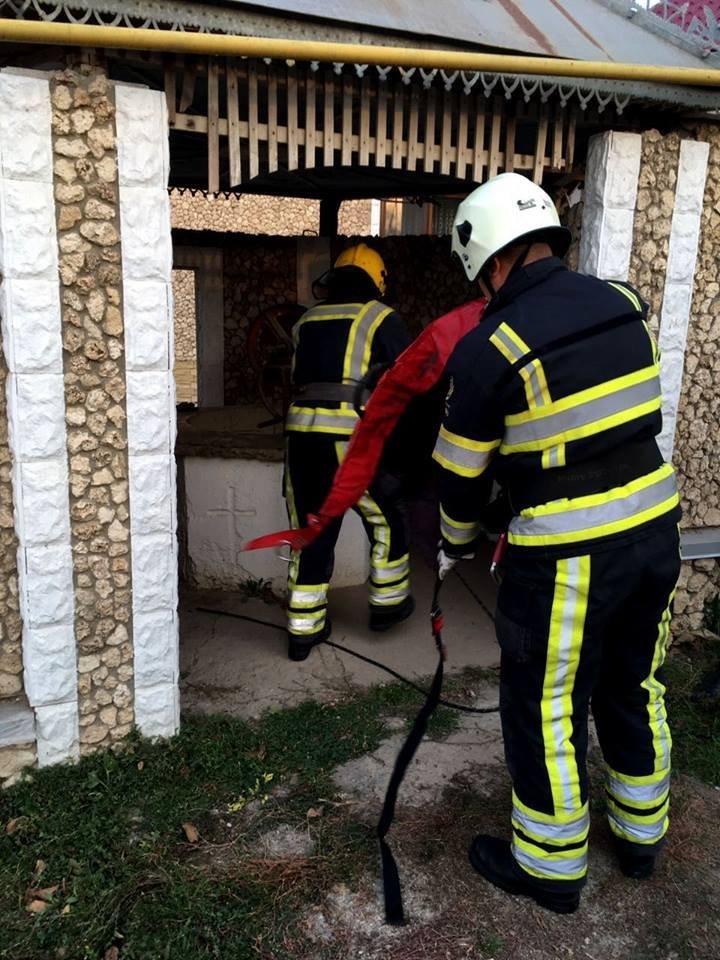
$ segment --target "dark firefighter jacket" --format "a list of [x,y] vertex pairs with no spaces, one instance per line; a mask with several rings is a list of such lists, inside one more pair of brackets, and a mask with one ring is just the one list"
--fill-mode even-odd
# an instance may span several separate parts
[[509,495],[512,514],[508,537],[510,544],[570,555],[581,546],[633,534],[649,524],[679,520],[678,496],[673,468],[664,462],[654,439],[661,429],[661,398],[657,349],[646,324],[647,307],[630,285],[603,281],[570,271],[556,258],[546,258],[516,272],[489,304],[481,325],[461,339],[448,364],[450,383],[445,415],[433,456],[441,467],[441,529],[449,552],[462,553],[480,532],[478,520],[495,478]]
[[321,433],[347,440],[359,419],[353,405],[353,391],[374,366],[392,362],[409,345],[410,337],[398,315],[389,307],[376,300],[366,302],[322,303],[308,310],[294,326],[293,384],[296,392],[287,415],[285,429],[291,432]]

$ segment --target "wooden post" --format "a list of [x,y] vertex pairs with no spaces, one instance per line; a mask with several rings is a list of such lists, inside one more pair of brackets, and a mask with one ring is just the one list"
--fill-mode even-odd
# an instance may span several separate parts
[[323,162],[326,167],[332,167],[334,164],[334,81],[330,69],[327,69],[324,81],[324,118],[323,122],[324,142]]
[[360,81],[360,122],[359,145],[359,164],[362,166],[368,166],[370,161],[370,108],[369,85],[368,77],[363,76]]
[[468,140],[469,114],[469,97],[462,92],[459,92],[460,105],[458,125],[457,146],[457,158],[455,172],[456,177],[461,180],[465,179],[468,160],[467,146]]
[[485,146],[485,101],[484,94],[478,93],[476,97],[475,134],[473,166],[473,180],[480,183],[483,179],[484,168],[487,160]]
[[315,167],[316,133],[316,86],[314,74],[309,70],[306,77],[306,101],[305,105],[306,109],[305,128],[305,167],[308,169]]
[[387,135],[387,82],[378,80],[377,88],[376,151],[376,166],[384,167],[386,163]]
[[514,102],[509,102],[506,109],[505,157],[504,170],[507,172],[514,172],[514,167],[516,129],[516,107]]
[[415,171],[417,166],[417,161],[420,155],[420,145],[418,137],[419,133],[419,91],[416,85],[412,84],[410,88],[410,108],[408,130],[408,149],[406,166],[409,171]]
[[219,86],[218,63],[215,57],[209,57],[208,62],[208,131],[207,135],[208,147],[208,192],[217,193],[219,189]]
[[556,171],[560,171],[563,167],[563,126],[564,112],[558,100],[554,106],[553,117],[553,144],[552,151],[551,168]]
[[449,175],[451,169],[452,155],[452,131],[453,109],[453,97],[450,91],[444,91],[442,99],[442,108],[443,112],[442,123],[440,172],[445,175]]
[[533,174],[533,180],[538,184],[542,182],[543,175],[548,128],[548,110],[546,105],[541,105],[539,115],[536,146],[534,159]]
[[193,103],[196,77],[196,64],[185,62],[183,68],[182,88],[179,109],[180,113],[185,113]]
[[230,188],[239,185],[242,181],[240,135],[238,79],[236,66],[229,57],[226,61],[226,82],[228,125],[229,182]]
[[257,65],[254,60],[250,60],[248,66],[248,124],[249,154],[249,171],[251,179],[259,175],[258,117],[258,84]]
[[427,102],[423,168],[424,172],[432,173],[434,165],[435,141],[436,99],[436,92],[434,88],[428,89]]
[[298,93],[297,74],[295,66],[289,66],[287,72],[287,122],[288,170],[298,170]]
[[500,143],[503,107],[503,99],[499,96],[495,96],[493,99],[491,133],[490,149],[489,154],[487,176],[491,178],[497,175],[500,165]]
[[333,197],[324,197],[320,203],[319,230],[321,237],[337,237],[338,225],[339,210],[341,201]]
[[576,135],[577,115],[577,108],[574,104],[569,111],[565,155],[565,170],[572,171],[574,164],[575,142]]
[[394,89],[393,119],[392,130],[392,167],[397,170],[402,169],[404,114],[404,93],[401,82],[399,80],[395,82]]
[[353,91],[352,78],[346,74],[343,79],[342,135],[341,162],[343,166],[350,166],[352,163],[352,145],[353,133],[352,126],[353,112],[352,108],[353,102]]
[[176,115],[176,62],[175,57],[171,55],[164,58],[164,84],[167,107],[168,119],[169,124],[174,124]]
[[267,92],[268,114],[268,173],[276,172],[278,168],[278,109],[277,76],[275,70],[271,67],[268,71]]

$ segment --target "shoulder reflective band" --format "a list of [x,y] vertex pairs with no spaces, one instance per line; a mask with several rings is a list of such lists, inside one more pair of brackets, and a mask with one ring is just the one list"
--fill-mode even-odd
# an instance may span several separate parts
[[[524,381],[527,402],[529,408],[542,406],[550,402],[550,395],[544,371],[542,365],[538,359],[532,356],[531,349],[508,324],[502,323],[492,335],[490,341],[514,367],[519,362],[518,372]],[[527,358],[527,366],[521,362]]]
[[352,325],[348,339],[344,363],[343,376],[344,381],[360,381],[367,371],[370,361],[372,342],[376,331],[382,321],[392,312],[392,309],[377,301],[370,301],[358,314]]
[[472,478],[479,477],[485,470],[491,461],[494,451],[502,444],[500,439],[489,441],[475,441],[453,433],[442,426],[439,432],[433,455],[433,459],[446,469],[460,476]]
[[301,407],[292,406],[287,415],[284,428],[289,431],[326,433],[335,434],[352,434],[355,426],[358,421],[358,417],[354,410],[340,409]]
[[599,433],[659,409],[661,404],[661,389],[657,366],[654,365],[565,397],[541,408],[506,417],[502,453],[514,453],[540,450],[561,442],[566,442]]
[[657,470],[626,485],[603,493],[571,499],[556,500],[544,505],[527,509],[512,520],[509,529],[509,543],[522,546],[551,546],[564,543],[572,543],[611,535],[631,529],[666,513],[679,504],[675,474],[671,465],[665,464]]

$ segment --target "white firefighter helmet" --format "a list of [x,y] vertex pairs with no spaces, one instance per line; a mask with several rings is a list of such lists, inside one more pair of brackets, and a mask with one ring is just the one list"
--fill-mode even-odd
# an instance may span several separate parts
[[561,225],[557,211],[551,198],[542,188],[526,177],[516,173],[503,173],[491,179],[468,195],[458,207],[452,230],[452,253],[459,258],[469,280],[474,281],[490,258],[506,247],[521,240],[548,242],[556,256],[564,256],[569,247],[571,238],[569,230]]

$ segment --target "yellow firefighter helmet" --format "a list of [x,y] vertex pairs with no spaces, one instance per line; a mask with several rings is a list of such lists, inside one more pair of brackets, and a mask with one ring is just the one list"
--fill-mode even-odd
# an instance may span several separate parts
[[345,249],[335,261],[334,269],[352,266],[361,269],[369,276],[376,286],[381,296],[386,292],[386,272],[385,263],[379,253],[363,242]]

